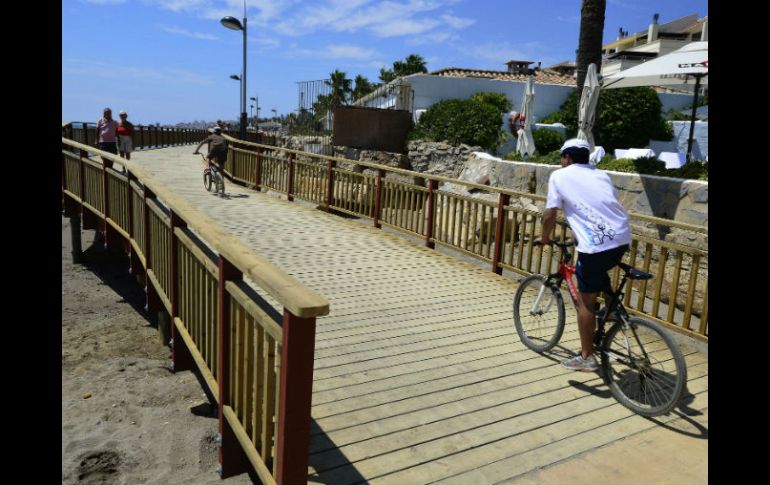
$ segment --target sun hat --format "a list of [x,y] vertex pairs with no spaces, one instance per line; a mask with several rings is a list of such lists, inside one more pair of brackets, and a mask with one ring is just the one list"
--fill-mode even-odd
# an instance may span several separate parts
[[575,138],[565,141],[560,150],[560,155],[570,155],[575,163],[587,163],[588,161],[591,149],[589,143],[585,140]]

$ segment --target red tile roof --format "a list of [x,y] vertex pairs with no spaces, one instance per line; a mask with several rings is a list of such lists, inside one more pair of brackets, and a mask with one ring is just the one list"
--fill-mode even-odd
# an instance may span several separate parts
[[[445,68],[428,73],[432,75],[446,77],[483,78],[497,80],[526,82],[528,77],[526,74],[516,74],[505,71],[500,71],[482,70],[459,68]],[[542,84],[553,84],[569,86],[576,86],[576,80],[573,76],[565,75],[552,71],[537,70],[533,75],[535,83]]]

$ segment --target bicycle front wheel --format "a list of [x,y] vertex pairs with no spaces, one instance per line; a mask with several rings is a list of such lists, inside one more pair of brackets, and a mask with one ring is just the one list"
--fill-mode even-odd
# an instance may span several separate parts
[[549,350],[558,343],[563,333],[565,322],[565,312],[563,298],[558,287],[545,285],[546,276],[536,274],[527,277],[522,280],[516,292],[513,303],[513,314],[515,327],[522,343],[531,350],[538,352],[543,352]]
[[684,390],[687,378],[686,366],[682,353],[671,337],[658,325],[640,318],[629,318],[628,325],[621,322],[615,324],[608,332],[604,340],[602,364],[605,379],[613,396],[623,405],[640,415],[650,417],[669,413],[678,403]]
[[203,175],[203,178],[204,186],[207,191],[211,191],[212,183],[212,179],[210,171],[205,171]]

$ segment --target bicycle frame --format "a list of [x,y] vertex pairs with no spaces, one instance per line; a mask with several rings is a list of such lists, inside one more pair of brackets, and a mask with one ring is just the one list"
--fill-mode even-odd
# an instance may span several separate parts
[[[547,279],[533,305],[533,309],[538,308],[545,292],[545,288],[554,285],[558,288],[561,287],[562,282],[566,281],[569,293],[576,310],[579,308],[578,297],[578,290],[574,280],[574,276],[576,272],[575,266],[571,264],[572,254],[568,252],[566,248],[562,248],[562,254],[558,270],[554,273],[548,275]],[[622,303],[622,299],[624,295],[623,289],[627,281],[628,277],[624,274],[617,290],[606,292],[610,297],[610,301],[606,302],[607,310],[601,321],[597,321],[598,327],[595,333],[595,343],[598,344],[603,340],[604,334],[604,326],[607,320],[612,313],[617,311],[623,321],[627,322],[629,317]],[[548,311],[552,302],[550,300],[543,311],[544,312]]]

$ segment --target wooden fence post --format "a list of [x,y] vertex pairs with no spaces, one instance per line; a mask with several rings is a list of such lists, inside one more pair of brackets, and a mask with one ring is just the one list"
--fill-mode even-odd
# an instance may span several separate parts
[[284,308],[283,323],[283,342],[281,348],[281,359],[279,387],[280,391],[278,415],[276,463],[276,482],[280,485],[307,483],[308,451],[310,430],[315,334],[315,318],[299,318]]
[[178,276],[179,266],[179,260],[177,240],[175,233],[175,227],[183,228],[187,226],[186,222],[179,217],[173,210],[170,210],[169,245],[169,275],[170,293],[169,298],[171,303],[170,322],[170,332],[165,332],[165,329],[161,329],[162,335],[167,335],[170,333],[172,344],[172,355],[173,369],[175,373],[187,370],[192,370],[196,367],[190,351],[184,341],[177,333],[174,319],[179,316],[179,280]]
[[295,157],[294,153],[288,153],[288,168],[287,173],[288,171],[287,192],[287,197],[289,201],[295,200],[292,194],[293,190],[294,163],[294,157]]
[[261,191],[261,169],[262,159],[261,161],[262,148],[257,146],[256,155],[256,166],[255,183],[255,187],[257,191]]
[[378,169],[376,179],[375,204],[375,211],[373,220],[375,228],[381,228],[380,219],[381,219],[382,199],[383,192],[382,191],[383,184],[383,180],[382,180],[385,175],[385,170],[381,169]]
[[250,464],[224,414],[224,406],[230,406],[230,346],[232,331],[230,323],[230,296],[225,287],[226,281],[240,280],[243,274],[226,259],[220,255],[218,264],[219,268],[218,291],[218,370],[217,381],[219,393],[218,408],[218,428],[220,436],[218,455],[220,467],[220,477],[224,479],[248,471]]
[[501,193],[499,197],[494,246],[493,254],[492,271],[500,275],[502,274],[502,268],[499,264],[502,259],[505,242],[503,239],[504,225],[507,219],[504,207],[509,204],[510,199],[510,195]]
[[436,242],[432,241],[433,237],[434,225],[436,209],[436,193],[438,182],[433,179],[428,179],[428,200],[427,215],[426,238],[425,246],[434,250]]
[[328,160],[328,177],[326,195],[326,204],[324,208],[327,212],[331,210],[331,207],[333,203],[333,190],[334,174],[333,170],[336,165],[336,160]]

